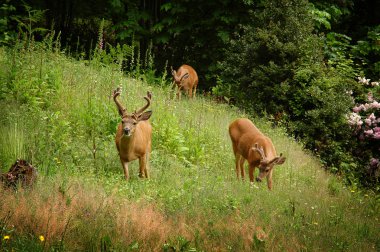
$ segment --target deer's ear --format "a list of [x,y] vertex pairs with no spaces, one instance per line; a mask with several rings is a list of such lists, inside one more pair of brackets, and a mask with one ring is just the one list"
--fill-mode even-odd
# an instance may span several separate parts
[[138,121],[143,121],[147,120],[151,117],[152,113],[152,111],[147,111],[143,113],[138,117]]
[[285,157],[281,157],[277,160],[276,164],[279,165],[284,163],[286,159]]

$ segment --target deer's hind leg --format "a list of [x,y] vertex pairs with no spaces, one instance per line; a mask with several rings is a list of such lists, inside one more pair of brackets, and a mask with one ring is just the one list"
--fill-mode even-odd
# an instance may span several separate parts
[[193,92],[192,88],[189,88],[188,90],[188,94],[189,98],[192,98],[193,97],[193,93],[191,92]]
[[244,163],[244,159],[240,154],[236,153],[235,152],[235,157],[236,173],[237,179],[239,179],[241,173],[242,179],[244,179],[244,170],[243,168],[245,167],[242,167]]

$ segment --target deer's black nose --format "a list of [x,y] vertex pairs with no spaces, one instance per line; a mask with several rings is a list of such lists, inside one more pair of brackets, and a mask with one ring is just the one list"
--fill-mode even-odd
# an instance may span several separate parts
[[257,182],[262,182],[262,181],[258,176],[256,179]]
[[130,129],[128,128],[124,128],[124,134],[126,135],[130,135]]

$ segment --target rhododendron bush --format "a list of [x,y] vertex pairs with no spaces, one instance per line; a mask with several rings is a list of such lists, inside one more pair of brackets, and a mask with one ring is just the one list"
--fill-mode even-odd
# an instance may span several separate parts
[[368,175],[373,177],[376,179],[380,177],[380,105],[379,101],[380,95],[379,82],[370,82],[370,80],[360,76],[358,79],[359,84],[363,85],[366,91],[368,91],[365,101],[356,105],[348,116],[348,123],[353,130],[353,134],[356,136],[359,143],[357,147],[356,153],[364,155],[357,157],[368,158],[366,163]]

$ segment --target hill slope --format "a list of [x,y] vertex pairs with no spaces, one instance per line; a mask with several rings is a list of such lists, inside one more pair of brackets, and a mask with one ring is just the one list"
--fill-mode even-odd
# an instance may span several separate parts
[[[302,146],[289,138],[281,128],[273,128],[263,118],[251,118],[262,131],[272,138],[278,152],[288,158],[284,165],[275,168],[273,191],[268,191],[265,183],[250,186],[248,182],[237,181],[235,177],[234,159],[227,129],[230,122],[236,118],[249,116],[225,104],[218,104],[200,95],[194,100],[177,101],[171,98],[169,85],[146,84],[143,74],[139,80],[123,76],[116,65],[104,66],[98,61],[77,61],[69,59],[58,51],[50,51],[39,44],[34,48],[0,48],[0,78],[1,84],[0,109],[1,113],[0,166],[4,173],[17,158],[27,158],[39,169],[39,181],[33,190],[20,190],[17,194],[1,188],[0,211],[0,236],[10,235],[10,239],[0,243],[6,250],[26,248],[37,251],[48,248],[57,248],[65,251],[112,250],[190,250],[218,251],[261,250],[277,251],[322,250],[376,251],[380,249],[379,203],[375,195],[364,195],[343,186],[337,178],[325,173],[317,159],[303,151]],[[119,118],[110,95],[115,86],[123,86],[122,100],[130,111],[144,104],[143,96],[149,89],[153,94],[152,110],[153,144],[150,165],[152,179],[139,180],[137,160],[130,165],[131,180],[125,183],[113,139]],[[46,238],[42,243],[36,238],[41,235]]]

